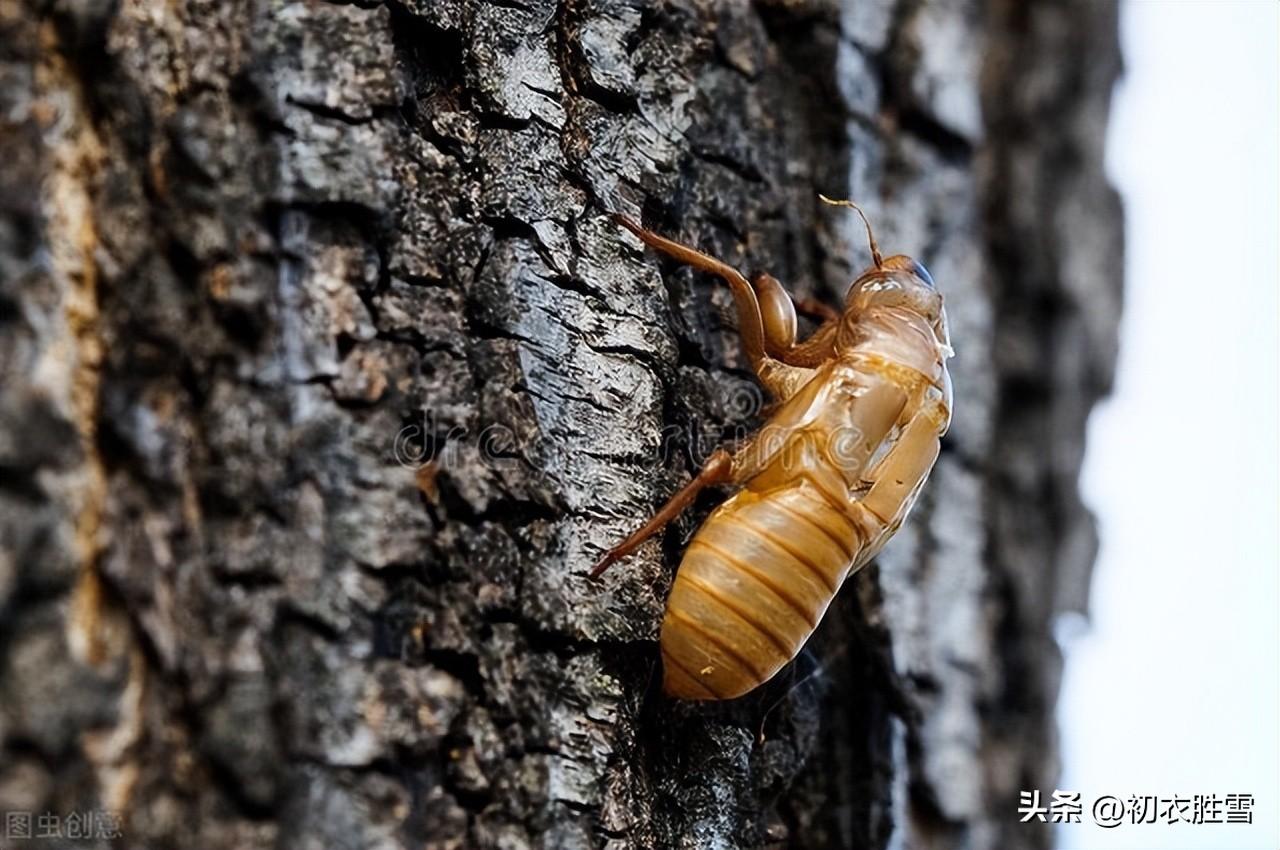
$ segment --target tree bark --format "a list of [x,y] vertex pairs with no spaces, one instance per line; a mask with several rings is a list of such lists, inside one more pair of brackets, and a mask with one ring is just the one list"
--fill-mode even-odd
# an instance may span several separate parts
[[[680,0],[388,0],[380,2],[5,0],[0,14],[0,811],[119,813],[124,847],[444,848],[1048,847],[1047,827],[1017,822],[1018,790],[1052,788],[1057,768],[1053,711],[1061,665],[1051,628],[1056,612],[1083,608],[1095,537],[1076,490],[1086,415],[1111,380],[1120,292],[1120,208],[1102,173],[1102,138],[1118,63],[1115,4],[990,1]],[[864,203],[884,248],[922,259],[946,296],[955,350],[956,421],[916,513],[876,563],[850,582],[803,653],[775,682],[729,705],[678,704],[661,697],[655,639],[673,569],[712,497],[597,585],[584,579],[593,558],[649,515],[715,447],[761,422],[760,395],[739,351],[725,287],[647,253],[606,216],[621,210],[751,272],[768,271],[799,293],[836,301],[867,258],[858,221],[817,203],[818,191]]]

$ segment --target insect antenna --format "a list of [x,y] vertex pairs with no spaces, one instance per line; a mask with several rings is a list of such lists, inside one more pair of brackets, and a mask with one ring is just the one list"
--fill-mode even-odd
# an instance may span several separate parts
[[882,257],[877,243],[874,237],[870,223],[862,209],[856,204],[848,200],[836,200],[819,193],[820,200],[829,205],[847,207],[854,209],[862,219],[866,230],[873,261],[876,268],[880,268],[882,264]]

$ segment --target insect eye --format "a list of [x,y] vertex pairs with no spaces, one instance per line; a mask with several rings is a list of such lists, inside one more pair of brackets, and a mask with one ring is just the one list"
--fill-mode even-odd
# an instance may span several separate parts
[[912,272],[931,288],[937,288],[928,270],[918,261],[912,260]]

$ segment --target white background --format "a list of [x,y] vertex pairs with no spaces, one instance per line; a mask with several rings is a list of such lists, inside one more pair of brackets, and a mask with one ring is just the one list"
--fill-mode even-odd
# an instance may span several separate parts
[[[1118,380],[1114,395],[1092,417],[1082,489],[1100,524],[1102,547],[1093,582],[1090,625],[1059,623],[1068,663],[1059,710],[1065,768],[1059,787],[1080,792],[1086,805],[1083,823],[1057,829],[1062,850],[1185,848],[1197,850],[1280,847],[1280,614],[1278,520],[1277,325],[1280,130],[1280,5],[1273,0],[1197,2],[1136,0],[1121,9],[1126,74],[1117,90],[1108,153],[1109,172],[1125,199],[1127,232],[1126,291]],[[1182,795],[1253,793],[1254,826],[1146,825],[1103,829],[1091,824],[1087,804],[1103,794]]]

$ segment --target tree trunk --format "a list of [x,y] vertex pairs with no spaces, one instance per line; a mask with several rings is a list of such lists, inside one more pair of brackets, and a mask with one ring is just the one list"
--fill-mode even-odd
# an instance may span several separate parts
[[[1047,847],[1047,828],[1017,821],[1018,790],[1052,788],[1057,769],[1053,714],[1061,662],[1050,629],[1056,611],[1082,607],[1095,541],[1076,489],[1086,415],[1111,378],[1119,303],[1119,209],[1102,173],[1102,137],[1118,62],[1115,4],[956,0],[762,0],[753,5],[705,0],[369,0],[354,5],[298,0],[6,0],[0,3],[0,739],[0,811],[52,814],[66,834],[72,813],[117,813],[125,847],[442,848]],[[583,575],[596,555],[648,516],[715,447],[761,422],[760,395],[740,353],[724,285],[657,259],[606,217],[622,210],[751,272],[769,271],[798,292],[834,302],[868,259],[857,219],[817,203],[818,191],[863,202],[885,249],[921,258],[946,296],[955,350],[956,421],[919,507],[879,560],[849,583],[800,657],[773,682],[733,704],[681,704],[662,698],[655,639],[672,573],[687,539],[716,501],[711,497],[597,585]]]

